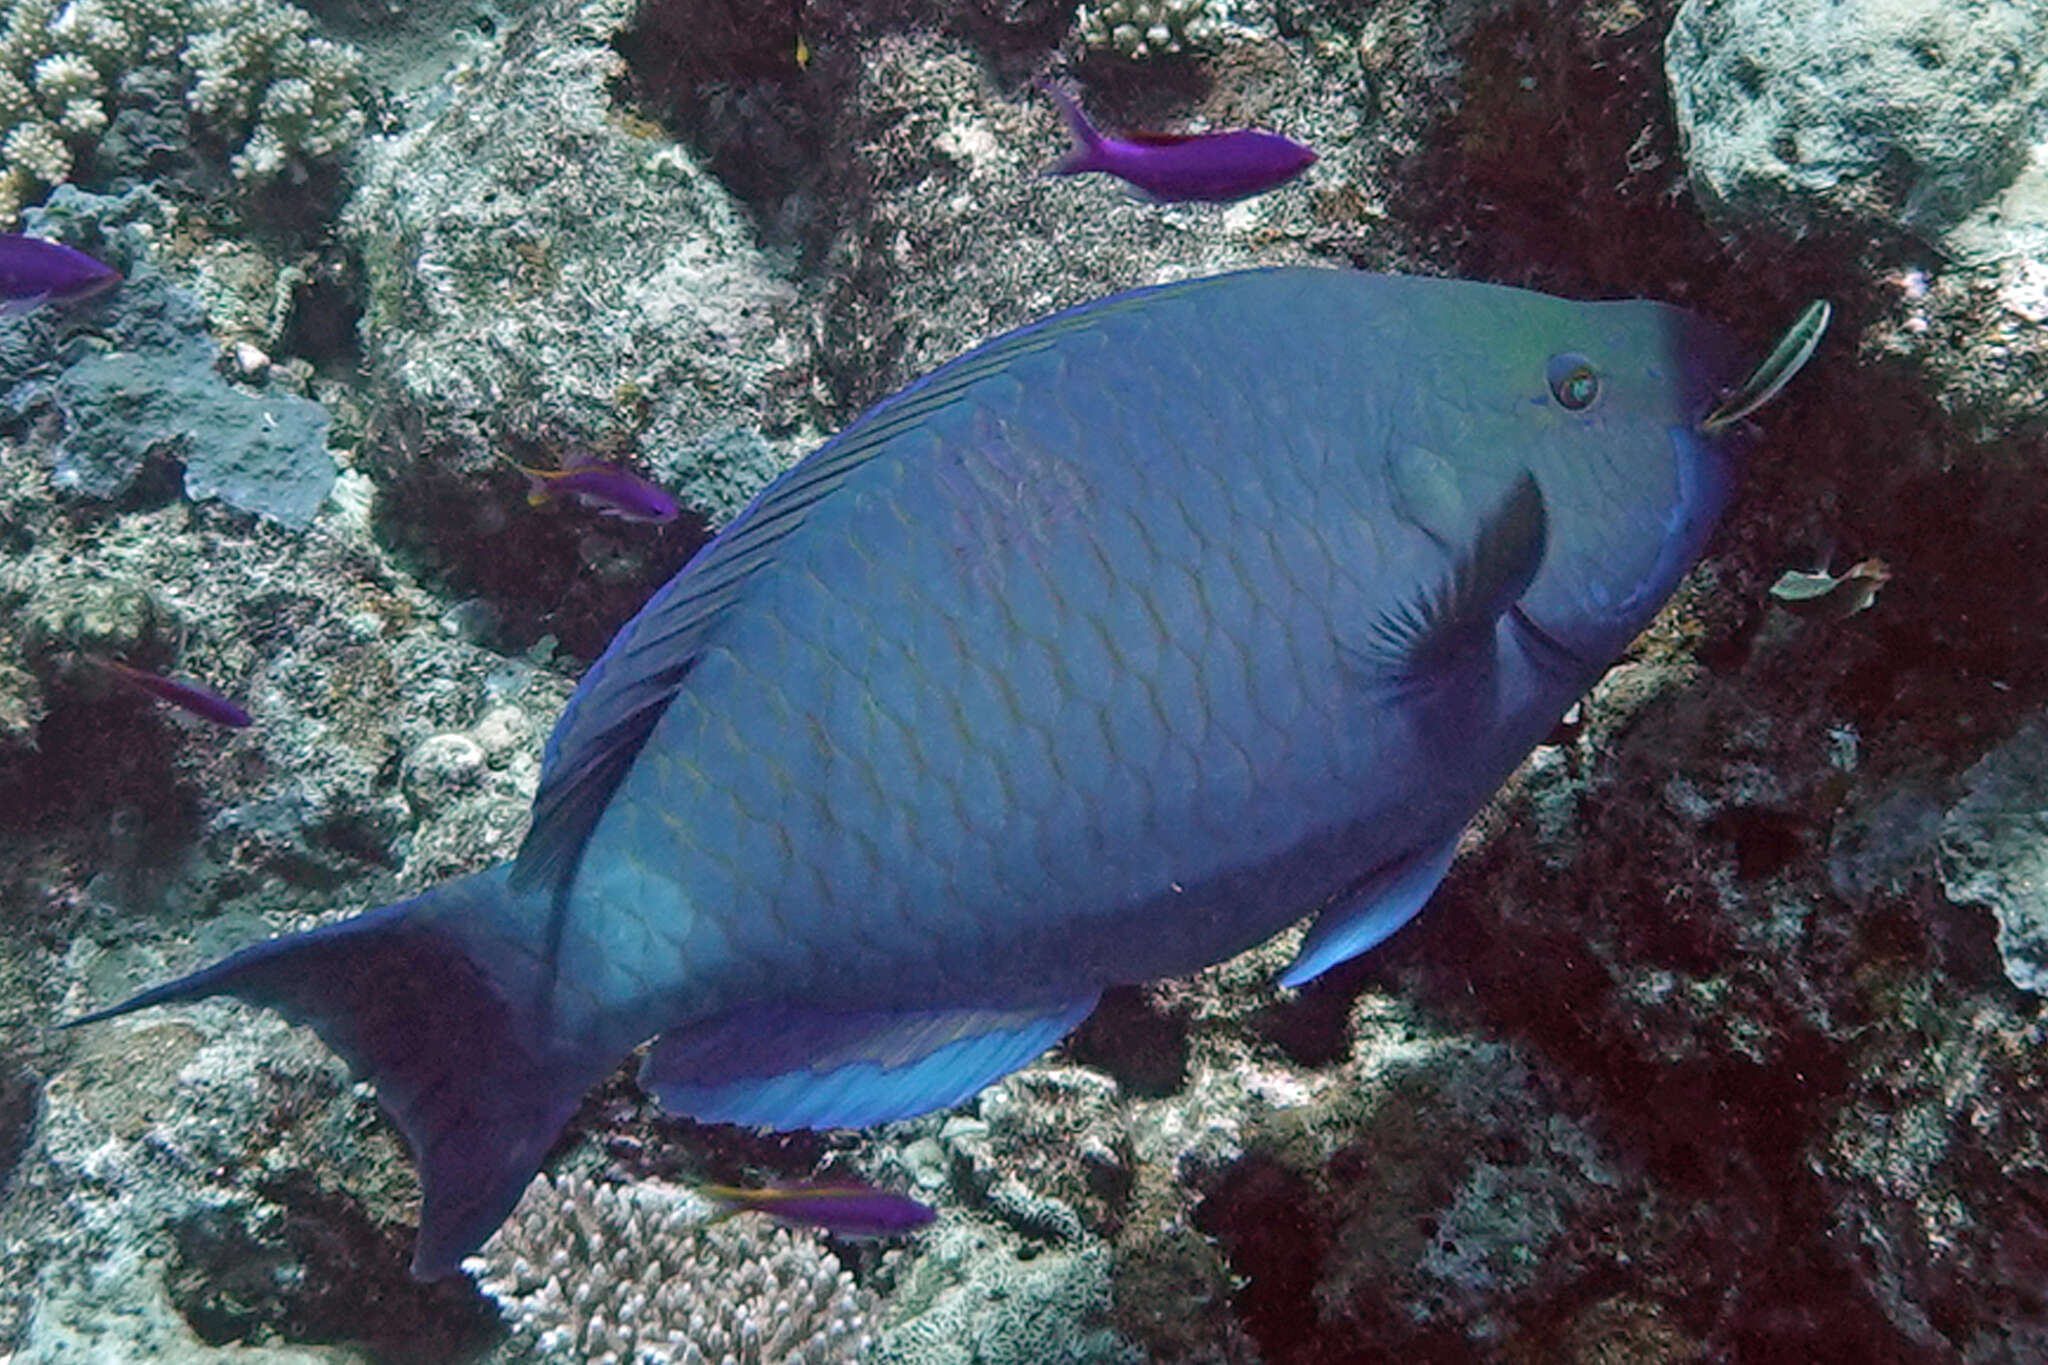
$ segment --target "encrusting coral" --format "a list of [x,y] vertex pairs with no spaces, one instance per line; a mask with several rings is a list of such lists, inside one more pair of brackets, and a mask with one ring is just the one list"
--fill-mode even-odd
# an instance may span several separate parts
[[302,10],[275,0],[13,0],[0,39],[0,224],[8,224],[38,192],[67,179],[105,131],[128,95],[150,88],[149,71],[168,72],[201,130],[230,150],[230,166],[238,180],[261,182],[286,173],[297,159],[316,160],[337,155],[362,129],[360,58],[353,48],[314,35],[314,20]]
[[651,1185],[609,1186],[572,1174],[542,1175],[532,1183],[512,1215],[467,1267],[501,1309],[516,1335],[531,1337],[537,1358],[567,1357],[594,1365],[838,1365],[856,1360],[869,1342],[868,1324],[875,1305],[819,1238],[747,1218],[707,1224],[708,1206],[683,1191]]

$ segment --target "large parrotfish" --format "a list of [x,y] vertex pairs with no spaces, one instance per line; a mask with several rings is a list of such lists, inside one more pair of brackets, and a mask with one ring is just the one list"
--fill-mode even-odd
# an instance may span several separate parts
[[1416,913],[1445,873],[1465,822],[1656,612],[1699,553],[1731,489],[1733,345],[1709,322],[1655,302],[1580,303],[1479,283],[1282,268],[1193,280],[1106,298],[998,337],[881,403],[771,485],[623,628],[582,682],[549,741],[530,832],[515,860],[338,924],[265,942],[94,1016],[229,993],[305,1023],[373,1082],[417,1157],[425,1196],[414,1273],[447,1274],[503,1220],[586,1090],[650,1038],[641,1082],[674,1113],[784,1128],[870,1125],[957,1103],[1055,1043],[1111,985],[1188,972],[1256,944],[1310,911],[1318,918],[1282,982],[1295,986],[1372,946]]

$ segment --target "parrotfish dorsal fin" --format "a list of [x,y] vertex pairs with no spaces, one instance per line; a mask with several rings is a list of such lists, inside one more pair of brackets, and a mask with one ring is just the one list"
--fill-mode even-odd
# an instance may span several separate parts
[[[1122,300],[1059,314],[972,350],[872,409],[799,466],[770,484],[618,633],[581,682],[548,741],[530,829],[515,862],[512,884],[521,891],[545,885],[566,888],[590,833],[652,730],[727,610],[742,594],[749,579],[775,561],[778,544],[804,522],[809,512],[897,436],[958,402],[971,387],[1074,332],[1091,328],[1155,291],[1136,291]],[[1199,279],[1160,288],[1188,292],[1208,287],[1213,280]]]
[[1547,514],[1542,493],[1533,476],[1524,470],[1495,511],[1482,522],[1473,541],[1442,578],[1374,624],[1366,651],[1374,672],[1399,689],[1428,682],[1459,666],[1489,644],[1496,621],[1524,594],[1542,562],[1547,542]]

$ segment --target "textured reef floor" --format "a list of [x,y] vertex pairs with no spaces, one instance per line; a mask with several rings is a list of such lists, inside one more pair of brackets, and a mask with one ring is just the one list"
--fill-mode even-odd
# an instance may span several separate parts
[[[1363,1360],[2025,1362],[2048,1358],[2048,891],[2048,143],[2048,14],[2016,0],[1892,0],[1841,19],[1827,0],[1432,4],[1422,0],[795,0],[453,0],[386,17],[357,6],[78,4],[71,21],[29,4],[0,36],[0,210],[126,270],[124,289],[81,309],[0,317],[0,1362],[388,1362],[685,1359],[1333,1364]],[[1759,350],[1812,297],[1836,304],[1821,355],[1776,406],[1721,533],[1667,611],[1483,813],[1431,908],[1383,948],[1296,993],[1274,987],[1285,940],[1190,978],[1119,991],[1059,1050],[958,1110],[861,1134],[768,1136],[661,1117],[622,1073],[588,1099],[475,1283],[406,1278],[417,1191],[402,1142],[333,1055],[271,1014],[210,1002],[68,1033],[53,1024],[268,934],[332,919],[512,853],[560,704],[614,629],[763,483],[872,401],[988,335],[1114,289],[1251,264],[1308,263],[1471,276],[1582,297],[1658,297],[1721,319]],[[1322,154],[1300,181],[1229,208],[1141,203],[1102,178],[1044,179],[1067,135],[1032,80],[1055,70],[1110,127],[1280,128]],[[807,1175],[826,1160],[940,1207],[932,1230],[888,1248],[694,1220],[681,1184]],[[582,449],[636,464],[690,509],[664,526],[528,505],[515,461],[545,468]],[[109,685],[87,654],[178,672],[235,698],[256,724],[218,730]],[[1793,613],[1770,592],[1781,575],[1875,559],[1891,578],[1858,613]]]

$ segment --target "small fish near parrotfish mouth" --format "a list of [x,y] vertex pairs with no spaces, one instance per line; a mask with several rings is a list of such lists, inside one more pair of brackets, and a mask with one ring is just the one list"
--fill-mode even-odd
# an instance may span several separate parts
[[112,290],[124,280],[120,272],[71,247],[55,242],[17,234],[0,234],[0,316],[30,311],[46,305],[70,307]]
[[995,338],[881,402],[770,485],[623,628],[582,680],[548,743],[530,831],[516,859],[336,924],[271,940],[75,1022],[227,993],[309,1025],[371,1082],[417,1158],[424,1197],[414,1274],[450,1274],[505,1218],[587,1090],[651,1037],[639,1080],[669,1112],[774,1128],[864,1127],[957,1104],[1059,1041],[1110,986],[1191,972],[1318,915],[1281,983],[1294,987],[1373,946],[1418,912],[1448,868],[1466,821],[1652,617],[1701,552],[1732,487],[1741,416],[1781,387],[1807,338],[1733,393],[1737,347],[1714,323],[1653,301],[1581,303],[1489,284],[1291,267],[1194,279],[1097,300]]

